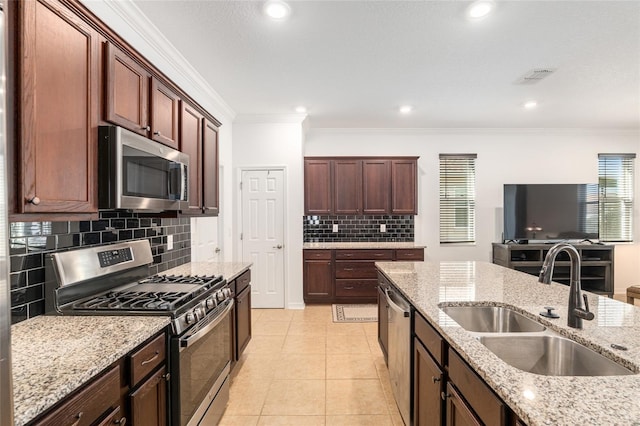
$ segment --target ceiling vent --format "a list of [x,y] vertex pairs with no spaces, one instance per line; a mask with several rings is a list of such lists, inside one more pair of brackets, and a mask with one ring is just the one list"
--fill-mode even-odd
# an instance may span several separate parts
[[515,83],[518,84],[534,84],[549,76],[555,72],[558,68],[534,68],[518,79]]

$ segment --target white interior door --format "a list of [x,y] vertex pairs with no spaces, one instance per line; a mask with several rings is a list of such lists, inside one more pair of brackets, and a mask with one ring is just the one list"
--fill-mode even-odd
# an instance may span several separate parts
[[243,261],[253,263],[252,270],[252,307],[261,308],[284,308],[284,254],[285,250],[284,243],[284,170],[244,170],[242,174],[241,182],[242,200],[242,253]]

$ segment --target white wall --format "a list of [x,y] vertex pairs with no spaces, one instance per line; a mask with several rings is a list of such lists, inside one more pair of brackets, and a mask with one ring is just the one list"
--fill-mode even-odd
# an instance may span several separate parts
[[[426,245],[426,258],[432,260],[491,260],[491,242],[501,241],[503,183],[594,183],[598,181],[597,164],[597,153],[640,153],[639,133],[626,131],[561,130],[541,129],[435,129],[431,130],[355,129],[311,129],[307,135],[304,150],[304,156],[339,155],[406,155],[419,156],[419,213],[415,218],[415,241]],[[440,153],[477,153],[476,174],[477,201],[476,206],[476,244],[439,245],[439,211],[438,174]],[[617,293],[622,293],[627,286],[640,283],[640,243],[616,246],[615,283]],[[635,241],[640,241],[640,162],[636,179]]]
[[[273,167],[285,169],[285,252],[285,307],[290,308],[303,308],[302,275],[302,261],[303,173],[303,147],[304,139],[302,122],[306,115],[294,114],[285,116],[250,116],[238,117],[233,127],[234,138],[233,147],[234,188],[238,188],[240,169]],[[234,204],[238,208],[233,229],[236,256],[241,257],[241,243],[239,239],[241,218],[239,191],[234,191]]]
[[[132,2],[123,1],[92,0],[82,3],[94,13],[163,73],[217,119],[222,123],[219,133],[219,160],[223,173],[220,179],[223,184],[220,188],[221,213],[219,217],[191,221],[192,241],[196,240],[195,236],[199,233],[200,239],[224,239],[218,243],[223,248],[222,259],[229,261],[233,259],[232,240],[233,209],[231,188],[232,176],[231,158],[232,124],[236,114],[215,91],[194,69]],[[203,255],[195,250],[192,260],[198,260]],[[217,233],[218,221],[222,222],[220,226],[222,232]]]

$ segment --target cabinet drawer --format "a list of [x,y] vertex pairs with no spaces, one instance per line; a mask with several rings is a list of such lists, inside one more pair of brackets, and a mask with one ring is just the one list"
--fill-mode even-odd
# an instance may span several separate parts
[[236,294],[239,294],[249,285],[251,281],[251,270],[249,269],[243,273],[235,280],[236,282]]
[[342,297],[356,296],[359,297],[377,297],[377,280],[336,280],[335,285],[335,296]]
[[166,353],[165,334],[163,333],[144,346],[144,347],[134,353],[130,357],[130,384],[132,388],[136,386],[140,380],[147,376],[147,375],[159,365],[164,362]]
[[443,357],[444,353],[444,341],[438,332],[416,311],[414,318],[414,324],[415,334],[423,344],[440,366],[444,366],[444,361]]
[[90,425],[94,423],[108,411],[114,407],[118,406],[120,395],[120,367],[116,366],[99,378],[95,380],[58,408],[48,415],[39,421],[34,422],[37,425],[75,425],[79,426]]
[[396,261],[424,261],[424,249],[396,249]]
[[449,377],[451,381],[460,392],[476,414],[481,419],[484,424],[500,425],[504,425],[506,421],[506,408],[504,404],[483,381],[466,363],[455,351],[449,349],[448,355]]
[[377,271],[373,262],[367,262],[363,261],[359,262],[344,262],[338,261],[335,265],[335,277],[338,278],[370,279],[377,279]]
[[331,250],[314,250],[306,249],[304,250],[303,251],[303,256],[304,260],[331,260]]
[[373,261],[386,260],[393,260],[393,250],[379,250],[365,249],[363,250],[336,250],[336,260],[369,260]]

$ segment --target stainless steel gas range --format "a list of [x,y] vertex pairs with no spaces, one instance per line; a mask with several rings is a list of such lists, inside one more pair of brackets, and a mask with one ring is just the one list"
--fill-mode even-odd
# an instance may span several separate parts
[[163,275],[149,276],[148,271],[153,259],[150,246],[146,239],[124,243],[57,253],[48,256],[46,268],[45,301],[47,314],[78,315],[166,315],[171,317],[170,343],[168,352],[170,375],[169,390],[170,412],[169,417],[171,425],[189,426],[203,424],[216,424],[221,417],[228,401],[231,354],[231,336],[233,296],[223,276],[185,276]]

